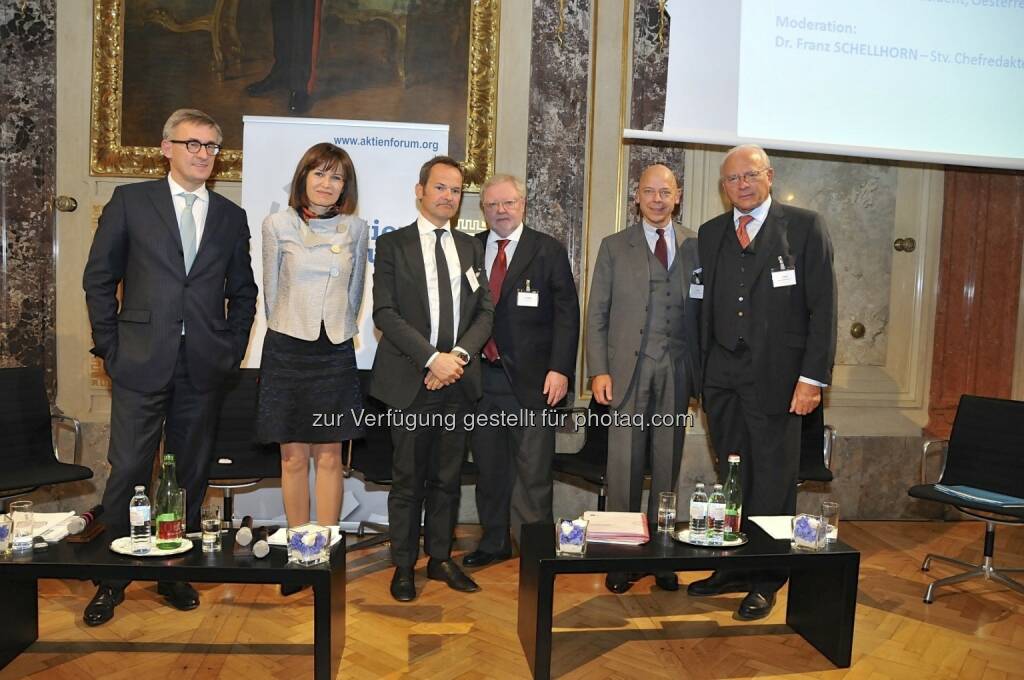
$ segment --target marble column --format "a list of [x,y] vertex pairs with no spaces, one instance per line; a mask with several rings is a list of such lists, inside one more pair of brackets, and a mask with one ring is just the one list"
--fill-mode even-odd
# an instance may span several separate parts
[[53,197],[55,193],[56,167],[56,115],[55,92],[56,61],[55,0],[21,0],[0,4],[0,61],[3,65],[3,95],[0,99],[0,164],[4,169],[0,201],[0,244],[3,250],[0,268],[0,367],[36,365],[45,367],[50,391],[55,392],[55,274]]
[[960,396],[965,393],[1007,398],[1011,396],[1021,265],[1024,237],[1024,174],[966,169],[947,168],[946,175],[940,262],[938,303],[936,315],[927,436],[948,437]]
[[588,76],[590,69],[590,43],[592,28],[590,0],[564,0],[560,2],[533,0],[530,93],[528,124],[527,191],[528,198],[526,221],[531,227],[550,234],[566,245],[578,285],[581,265],[586,167],[586,147],[588,116]]
[[[630,129],[659,130],[663,129],[667,77],[668,73],[669,17],[660,0],[637,0],[634,8],[633,25],[633,46],[630,115]],[[673,170],[681,186],[684,174],[684,153],[682,145],[638,140],[628,143],[628,180],[627,191],[623,197],[624,227],[632,224],[637,217],[633,198],[640,175],[645,167],[654,163],[663,163]],[[685,225],[695,230],[698,225]]]

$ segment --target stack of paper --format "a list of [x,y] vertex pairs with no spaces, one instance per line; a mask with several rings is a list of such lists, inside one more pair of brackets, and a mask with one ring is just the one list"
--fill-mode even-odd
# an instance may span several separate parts
[[639,545],[649,541],[649,533],[646,515],[642,513],[616,512],[600,512],[593,511],[584,513],[583,518],[588,521],[587,536],[587,542],[620,544],[625,545]]

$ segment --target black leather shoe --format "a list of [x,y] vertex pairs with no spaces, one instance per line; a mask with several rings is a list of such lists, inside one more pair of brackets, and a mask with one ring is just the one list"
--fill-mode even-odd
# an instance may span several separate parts
[[289,94],[288,109],[293,113],[301,114],[307,112],[310,108],[312,104],[312,97],[304,91],[292,90]]
[[246,87],[246,91],[249,96],[260,96],[271,92],[284,86],[284,80],[272,71],[267,76],[260,80],[252,83]]
[[617,594],[622,594],[628,592],[640,575],[632,573],[620,572],[610,572],[606,575],[605,586],[610,592]]
[[726,571],[715,571],[710,577],[696,581],[688,585],[687,592],[689,596],[707,596],[731,593],[746,592],[750,590],[750,584],[746,578],[740,578]]
[[408,602],[414,600],[416,596],[414,573],[412,567],[396,567],[390,585],[390,592],[393,598],[400,602]]
[[763,618],[770,614],[776,600],[776,592],[764,593],[754,591],[749,593],[742,601],[737,611],[737,615],[740,619],[747,620],[755,620]]
[[511,552],[509,551],[498,553],[491,553],[481,550],[476,550],[465,555],[462,560],[463,566],[470,567],[481,567],[494,562],[506,560],[511,558]]
[[100,584],[95,595],[85,609],[83,615],[83,620],[87,626],[98,626],[113,618],[115,607],[124,601],[124,588],[115,588]]
[[480,590],[479,585],[462,571],[452,559],[442,560],[429,559],[427,567],[427,575],[430,580],[444,580],[451,589],[462,592],[475,592]]
[[655,574],[655,580],[657,585],[661,590],[670,591],[678,591],[679,585],[677,577],[675,572],[659,572]]
[[280,595],[285,597],[293,595],[307,588],[308,586],[301,584],[281,584],[279,589],[280,591]]
[[189,611],[198,607],[200,603],[198,592],[188,583],[184,582],[158,582],[157,591],[159,594],[164,596],[167,603],[179,610],[184,611]]

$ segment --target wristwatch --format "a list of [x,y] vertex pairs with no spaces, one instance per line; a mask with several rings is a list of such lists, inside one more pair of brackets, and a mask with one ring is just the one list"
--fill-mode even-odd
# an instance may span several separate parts
[[452,350],[452,354],[463,361],[467,365],[470,363],[472,356],[466,352],[462,350],[457,348]]

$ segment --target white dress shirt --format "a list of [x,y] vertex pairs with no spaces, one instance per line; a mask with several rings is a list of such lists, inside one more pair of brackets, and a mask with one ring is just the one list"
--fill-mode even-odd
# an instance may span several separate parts
[[[429,342],[436,347],[439,333],[438,333],[440,305],[438,275],[435,259],[436,229],[443,228],[446,232],[440,239],[447,263],[453,306],[453,318],[454,326],[452,334],[453,339],[457,341],[460,318],[461,278],[463,273],[449,222],[439,228],[419,214],[416,225],[420,236],[421,248],[427,284],[428,303],[431,327]],[[426,361],[426,366],[430,365],[438,353],[436,352]]]
[[[739,225],[739,219],[744,215],[749,215],[754,219],[746,225],[746,230],[749,238],[752,242],[759,232],[766,218],[772,203],[772,198],[770,194],[767,199],[748,213],[743,212],[734,207],[733,215],[734,219],[734,228],[738,229]],[[829,385],[804,376],[799,376],[798,381],[824,388]]]
[[671,219],[665,227],[656,227],[644,220],[642,221],[645,235],[650,249],[654,254],[658,238],[657,229],[663,229],[664,233],[664,238],[667,248],[667,264],[669,269],[672,266],[676,251],[675,232]]
[[[493,264],[496,259],[499,250],[498,241],[504,239],[494,231],[490,229],[485,250],[485,265],[488,279],[490,279]],[[517,227],[508,237],[503,238],[509,241],[505,247],[506,267],[510,266],[515,251],[524,229],[523,223],[520,223]]]

